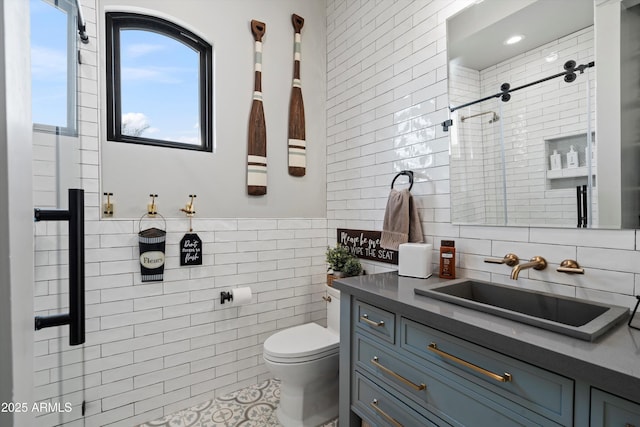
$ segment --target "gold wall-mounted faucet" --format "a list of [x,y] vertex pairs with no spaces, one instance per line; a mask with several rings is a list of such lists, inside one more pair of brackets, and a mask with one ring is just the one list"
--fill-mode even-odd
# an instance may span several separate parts
[[518,278],[520,271],[525,269],[532,268],[538,270],[544,270],[547,266],[547,262],[543,257],[539,256],[535,256],[529,260],[531,261],[525,263],[514,266],[511,273],[511,279],[516,280]]

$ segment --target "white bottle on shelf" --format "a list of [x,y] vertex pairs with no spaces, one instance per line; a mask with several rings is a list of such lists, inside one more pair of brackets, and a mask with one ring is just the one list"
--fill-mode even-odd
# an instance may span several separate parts
[[578,154],[573,145],[570,146],[570,151],[566,154],[567,162],[567,167],[570,168],[577,168],[578,166]]
[[554,149],[552,154],[550,156],[550,170],[559,170],[562,168],[562,164],[561,155]]

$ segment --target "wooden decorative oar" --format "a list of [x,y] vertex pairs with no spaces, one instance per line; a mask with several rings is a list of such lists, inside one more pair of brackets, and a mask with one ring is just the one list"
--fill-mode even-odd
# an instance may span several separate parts
[[262,49],[262,38],[266,30],[266,24],[255,20],[251,20],[251,29],[255,39],[254,57],[254,87],[253,98],[249,122],[247,177],[247,186],[249,195],[263,195],[267,193],[267,174],[266,129],[262,99],[261,79]]
[[288,166],[289,174],[293,176],[304,176],[306,172],[306,154],[305,125],[304,106],[301,88],[300,71],[301,36],[300,32],[304,24],[304,19],[296,14],[292,14],[292,22],[294,29],[294,71],[289,110],[288,147]]

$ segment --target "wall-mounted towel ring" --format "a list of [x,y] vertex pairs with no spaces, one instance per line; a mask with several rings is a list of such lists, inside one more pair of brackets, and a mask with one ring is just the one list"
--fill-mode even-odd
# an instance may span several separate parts
[[394,184],[396,180],[399,176],[404,175],[408,176],[410,185],[408,190],[411,190],[414,180],[414,176],[413,171],[409,170],[403,170],[396,175],[392,181],[391,185],[391,189],[395,188],[394,187]]

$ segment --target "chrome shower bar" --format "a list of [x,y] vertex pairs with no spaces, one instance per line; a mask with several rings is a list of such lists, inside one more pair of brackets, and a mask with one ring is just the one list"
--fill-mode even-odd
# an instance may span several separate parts
[[56,326],[69,325],[69,342],[71,346],[85,343],[85,255],[84,232],[84,191],[80,189],[68,189],[69,210],[48,210],[34,209],[34,221],[69,221],[69,227],[68,233],[69,251],[69,313],[35,317],[35,330]]

